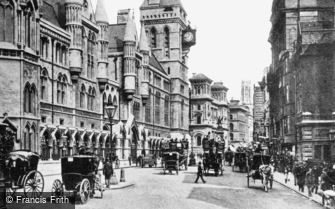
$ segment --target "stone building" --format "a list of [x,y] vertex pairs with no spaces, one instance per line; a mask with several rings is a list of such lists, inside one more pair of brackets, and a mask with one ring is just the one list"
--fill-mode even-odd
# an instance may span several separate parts
[[264,109],[265,98],[265,94],[264,87],[261,85],[258,86],[254,85],[253,101],[254,107],[253,111],[254,119],[254,138],[258,140],[259,138],[259,136],[263,136],[264,130],[264,115],[265,107]]
[[272,24],[272,28],[269,39],[272,46],[272,63],[270,71],[268,74],[268,83],[270,98],[271,136],[273,140],[280,142],[282,149],[286,148],[295,152],[299,159],[307,160],[308,159],[324,160],[326,161],[334,159],[334,143],[330,140],[331,130],[334,126],[334,122],[332,114],[335,109],[333,104],[335,99],[334,76],[334,54],[333,50],[334,38],[334,7],[335,5],[333,1],[322,1],[312,0],[308,1],[294,0],[274,0],[273,3],[271,20]]
[[[202,140],[207,137],[209,132],[211,132],[216,140],[224,140],[226,144],[228,144],[229,136],[229,131],[228,127],[229,121],[228,113],[229,113],[227,98],[227,94],[228,88],[224,86],[222,82],[214,82],[212,85],[212,80],[203,74],[194,74],[192,78],[189,79],[191,84],[191,97],[190,101],[191,111],[191,118],[190,131],[192,139],[191,143],[192,151],[198,156],[203,153],[202,144]],[[222,119],[222,131],[218,129],[218,119]],[[220,138],[223,136],[223,139]]]
[[229,104],[229,109],[230,113],[229,117],[229,125],[230,143],[241,142],[250,142],[248,141],[249,131],[249,121],[250,111],[248,106],[242,104],[241,105],[239,100],[231,100]]
[[[1,112],[9,114],[5,117],[18,127],[15,149],[27,149],[41,153],[43,160],[58,159],[62,156],[75,154],[79,147],[84,146],[104,157],[111,152],[112,143],[116,148],[116,153],[120,159],[127,159],[130,154],[134,158],[142,153],[156,152],[159,148],[159,141],[164,137],[172,137],[170,131],[174,133],[173,137],[185,137],[188,125],[188,86],[184,83],[187,73],[186,58],[191,46],[195,44],[195,31],[190,28],[186,19],[186,12],[179,1],[154,1],[155,9],[150,8],[152,3],[145,0],[141,8],[142,25],[139,37],[136,28],[135,22],[129,10],[121,10],[118,14],[118,21],[115,25],[108,22],[103,0],[98,0],[95,12],[89,0],[37,0],[21,1],[5,0],[0,2],[0,55],[1,89],[0,94]],[[112,127],[113,135],[110,137],[110,126],[105,109],[107,103],[113,103],[117,108]],[[170,28],[163,34],[158,27],[156,33],[148,33],[147,25],[154,20],[149,20],[153,15],[161,28]],[[163,50],[168,55],[162,58],[158,53]],[[176,116],[176,110],[186,112]],[[174,28],[179,28],[177,33]]]
[[254,125],[253,110],[253,102],[252,97],[253,97],[251,81],[242,81],[241,84],[241,104],[246,106],[249,108],[248,123],[248,133],[245,139],[247,141],[252,141],[253,139],[253,129]]

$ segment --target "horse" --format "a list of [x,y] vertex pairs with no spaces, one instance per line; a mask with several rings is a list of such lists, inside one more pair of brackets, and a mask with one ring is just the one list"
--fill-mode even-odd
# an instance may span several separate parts
[[262,180],[265,192],[268,192],[268,185],[270,179],[270,189],[272,189],[273,172],[274,169],[273,169],[271,165],[261,165],[259,168],[259,172],[263,179]]

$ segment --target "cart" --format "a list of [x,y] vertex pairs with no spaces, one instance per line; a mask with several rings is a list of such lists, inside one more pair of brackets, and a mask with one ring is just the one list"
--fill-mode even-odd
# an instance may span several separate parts
[[235,172],[235,168],[238,167],[240,172],[246,172],[247,170],[247,162],[248,160],[247,153],[243,152],[237,152],[235,153],[234,154],[233,163],[232,167],[232,171]]
[[25,150],[19,150],[11,152],[6,160],[6,169],[5,174],[8,180],[5,185],[6,189],[6,193],[13,196],[18,189],[23,189],[24,195],[27,197],[39,197],[42,195],[44,187],[44,177],[37,169],[40,157],[37,153]]
[[271,166],[270,167],[271,156],[268,155],[256,154],[254,155],[253,155],[250,162],[247,162],[247,183],[248,189],[250,186],[250,178],[252,178],[255,184],[255,180],[261,180],[263,185],[266,192],[268,191],[268,182],[270,185],[270,189],[272,189],[273,183],[273,176],[272,174],[273,170]]
[[172,171],[175,170],[177,175],[178,175],[179,167],[179,160],[180,154],[177,152],[167,152],[163,153],[163,172],[165,176],[167,170],[171,175],[172,173]]
[[53,182],[52,189],[52,196],[63,196],[65,191],[72,193],[75,198],[79,197],[81,203],[84,204],[92,197],[96,190],[100,192],[101,198],[103,198],[103,187],[100,180],[96,175],[97,165],[96,156],[84,155],[77,155],[79,156],[67,157],[63,157],[61,160],[61,169],[62,181],[57,179]]
[[220,170],[220,175],[223,175],[223,168],[224,148],[224,142],[216,142],[212,140],[210,142],[206,137],[203,141],[203,148],[204,152],[203,154],[204,174],[208,175],[210,170],[213,169],[214,171],[215,176],[218,176]]

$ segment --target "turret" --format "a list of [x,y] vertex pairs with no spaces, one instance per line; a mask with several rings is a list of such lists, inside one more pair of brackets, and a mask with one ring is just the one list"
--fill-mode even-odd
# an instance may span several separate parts
[[104,4],[103,0],[98,0],[96,6],[95,17],[97,25],[100,27],[100,31],[98,41],[99,52],[98,59],[98,74],[97,78],[99,85],[100,92],[101,91],[103,91],[107,82],[108,82],[107,72],[108,58],[108,43],[109,43],[107,35],[108,31],[108,18],[106,13]]
[[135,61],[136,45],[136,27],[133,19],[131,15],[129,15],[126,26],[124,40],[124,80],[124,91],[126,95],[128,100],[132,100],[133,96],[135,93],[135,79],[136,75],[135,68],[136,68],[135,64],[136,60]]
[[142,24],[140,37],[139,48],[140,51],[143,55],[142,65],[143,71],[143,78],[141,86],[141,95],[143,104],[147,104],[146,103],[149,97],[149,57],[150,49],[148,43],[147,36],[146,34],[144,25]]
[[69,62],[71,77],[72,80],[75,84],[78,80],[78,78],[82,71],[82,59],[81,61],[82,53],[82,26],[81,22],[82,10],[83,0],[65,0],[66,20],[66,29],[71,35],[71,43],[69,51]]

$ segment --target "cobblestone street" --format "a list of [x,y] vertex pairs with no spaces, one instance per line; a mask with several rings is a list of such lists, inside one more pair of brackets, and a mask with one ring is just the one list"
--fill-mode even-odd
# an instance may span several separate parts
[[91,200],[85,205],[77,205],[76,208],[85,209],[97,208],[132,209],[135,207],[139,209],[160,209],[158,208],[171,209],[185,208],[194,209],[204,209],[208,208],[213,209],[219,208],[240,209],[253,209],[251,208],[266,209],[301,209],[313,209],[322,208],[321,206],[290,190],[274,182],[274,188],[267,193],[262,190],[261,181],[256,181],[254,185],[251,181],[251,187],[247,189],[245,173],[232,173],[230,167],[226,167],[223,176],[217,177],[209,176],[205,177],[207,184],[198,183],[194,184],[196,170],[193,166],[188,171],[180,172],[179,175],[162,175],[162,169],[158,168],[148,169],[132,168],[126,170],[126,180],[136,182],[135,186],[124,189],[107,191],[105,192],[103,200],[96,198]]

